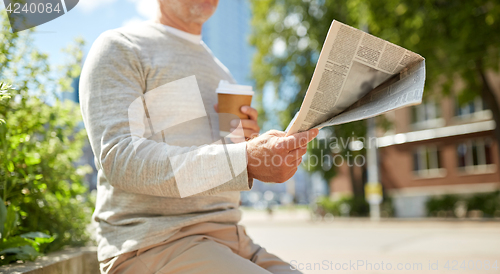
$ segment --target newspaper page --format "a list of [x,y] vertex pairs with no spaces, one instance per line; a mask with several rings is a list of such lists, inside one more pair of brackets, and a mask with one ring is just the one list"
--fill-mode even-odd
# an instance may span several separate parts
[[[339,124],[375,116],[390,110],[412,104],[417,104],[421,102],[425,77],[425,65],[424,58],[417,54],[389,42],[337,21],[333,21],[324,44],[310,84],[300,110],[286,129],[287,135],[317,127]],[[381,100],[389,103],[384,105],[373,102],[369,103],[368,100]],[[405,96],[401,95],[396,92],[408,92]],[[333,119],[342,112],[342,118]]]
[[321,128],[327,126],[337,125],[376,116],[395,109],[411,105],[420,104],[422,99],[425,81],[425,61],[421,61],[409,69],[407,73],[402,73],[396,78],[376,88],[341,113],[326,121],[314,127]]

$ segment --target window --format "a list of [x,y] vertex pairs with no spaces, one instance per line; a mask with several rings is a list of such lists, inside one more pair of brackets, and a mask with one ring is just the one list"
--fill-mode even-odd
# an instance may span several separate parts
[[475,115],[479,114],[484,113],[485,110],[487,110],[485,102],[482,99],[482,97],[478,96],[475,99],[465,104],[460,105],[457,100],[456,102],[455,100],[455,116],[465,118]]
[[470,172],[486,172],[493,167],[492,155],[492,151],[491,140],[487,138],[476,139],[468,140],[457,145],[457,149],[458,163],[458,168],[463,171]]
[[441,153],[437,146],[433,145],[429,145],[427,146],[423,146],[417,147],[413,153],[413,169],[414,173],[418,176],[429,177],[438,177],[443,176],[444,170],[441,163]]
[[440,108],[438,104],[434,102],[426,102],[416,106],[411,107],[412,114],[411,112],[411,120],[412,126],[416,129],[434,127],[439,127],[444,125],[444,121],[441,117],[441,112]]

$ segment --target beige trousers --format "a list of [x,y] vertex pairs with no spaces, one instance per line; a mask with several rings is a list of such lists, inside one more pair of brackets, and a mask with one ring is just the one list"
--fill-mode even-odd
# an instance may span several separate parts
[[300,273],[296,270],[292,270],[289,264],[269,253],[265,249],[254,243],[247,235],[243,227],[238,225],[210,223],[202,223],[183,228],[166,241],[157,244],[108,259],[100,263],[101,273],[106,274],[148,274],[152,273],[187,274],[233,274]]

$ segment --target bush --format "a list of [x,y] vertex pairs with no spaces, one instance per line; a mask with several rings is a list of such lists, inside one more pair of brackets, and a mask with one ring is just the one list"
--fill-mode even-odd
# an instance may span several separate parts
[[[335,216],[369,217],[370,211],[370,205],[366,201],[364,197],[345,196],[338,200],[332,200],[327,197],[322,197],[318,199],[317,203],[318,209],[318,213],[323,214],[329,213]],[[380,207],[382,217],[389,217],[393,216],[392,201],[388,198],[384,198],[384,200]]]
[[83,245],[90,239],[86,229],[91,217],[93,203],[89,200],[83,176],[90,170],[89,166],[77,167],[73,164],[81,157],[86,138],[86,133],[82,126],[80,112],[76,104],[69,102],[62,102],[57,99],[57,91],[68,90],[73,77],[79,76],[83,42],[79,40],[71,49],[71,61],[62,68],[62,79],[52,79],[54,74],[47,62],[47,55],[40,53],[33,48],[29,30],[18,33],[11,33],[5,14],[1,12],[0,17],[0,82],[14,83],[15,89],[10,89],[6,84],[1,84],[0,97],[0,119],[4,120],[0,125],[0,219],[1,240],[0,245],[0,265],[11,261],[33,259],[42,253],[57,250],[67,245]]
[[53,242],[54,238],[40,232],[31,232],[19,235],[20,236],[13,236],[18,228],[18,211],[13,204],[7,208],[4,204],[4,200],[0,199],[0,222],[3,226],[0,226],[0,235],[1,233],[0,248],[1,264],[5,264],[19,260],[33,260],[38,256],[42,254],[41,252],[45,249],[47,245]]
[[427,201],[426,206],[428,216],[451,217],[464,217],[468,215],[473,211],[480,211],[484,217],[497,217],[500,213],[500,191],[495,192],[485,193],[479,193],[468,195],[448,195],[433,197]]
[[493,217],[497,215],[500,211],[500,191],[496,191],[496,192],[476,194],[471,197],[467,200],[467,206],[468,210],[478,210],[483,212],[485,217]]
[[443,195],[445,196],[438,197],[434,197],[430,199],[426,202],[426,206],[428,213],[429,216],[455,216],[454,209],[455,209],[455,205],[459,202],[460,198],[456,195]]
[[69,102],[65,103],[57,102],[51,107],[38,98],[25,93],[19,100],[15,100],[20,92],[11,92],[13,98],[0,102],[0,115],[5,121],[0,127],[0,157],[2,161],[0,165],[1,189],[1,196],[8,206],[17,208],[20,216],[17,234],[38,231],[54,236],[55,240],[46,246],[45,251],[51,251],[59,249],[66,245],[80,245],[85,243],[89,238],[86,231],[86,227],[90,220],[91,212],[91,204],[86,197],[87,190],[83,180],[84,176],[90,167],[75,167],[74,164],[81,156],[86,135],[84,129],[78,129],[78,124],[81,120],[78,109]]

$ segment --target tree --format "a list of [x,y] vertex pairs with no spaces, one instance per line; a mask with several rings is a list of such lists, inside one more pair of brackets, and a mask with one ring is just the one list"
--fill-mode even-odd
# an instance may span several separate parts
[[[12,218],[2,218],[1,228],[6,227],[8,222],[10,236],[34,235],[26,232],[39,231],[53,236],[55,240],[50,243],[45,241],[44,248],[36,251],[47,252],[59,249],[66,245],[81,245],[90,239],[85,226],[89,224],[92,207],[87,195],[84,176],[90,167],[78,166],[74,164],[81,156],[86,134],[81,124],[81,116],[78,108],[73,102],[63,102],[58,99],[58,91],[69,90],[70,83],[80,72],[83,42],[81,39],[68,49],[72,53],[67,63],[59,72],[63,76],[59,79],[52,77],[58,73],[51,69],[47,61],[48,56],[37,51],[31,38],[33,29],[11,34],[7,18],[3,12],[0,19],[0,82],[12,84],[14,89],[9,89],[10,98],[5,98],[0,101],[0,118],[4,120],[0,125],[0,196]],[[5,253],[5,248],[10,248],[12,243],[7,243],[4,234],[0,243],[1,264],[17,259],[11,255],[16,250]],[[17,258],[32,258],[19,253]],[[7,85],[2,85],[2,90],[6,89]]]
[[[10,93],[8,93],[9,89],[10,91],[12,87],[11,85],[8,85],[2,82],[0,82],[0,101],[4,99],[6,99],[10,98]],[[5,121],[2,119],[0,119],[0,123],[4,123]]]
[[[299,108],[311,78],[323,43],[331,23],[334,19],[355,27],[364,26],[372,34],[420,54],[426,58],[427,77],[424,97],[433,94],[449,95],[456,86],[457,79],[461,79],[464,84],[458,96],[460,103],[468,102],[480,93],[489,104],[496,124],[500,125],[500,109],[487,71],[497,71],[500,61],[500,2],[489,0],[461,1],[445,0],[426,0],[422,1],[400,0],[375,1],[363,0],[339,0],[335,1],[313,0],[263,0],[252,2],[253,18],[253,30],[250,41],[257,49],[253,62],[252,74],[256,82],[256,87],[259,92],[256,98],[262,102],[258,107],[264,120],[277,115],[283,127],[288,123]],[[349,138],[353,131],[355,136],[364,136],[366,129],[364,120],[344,125],[336,126],[332,132],[337,137]],[[264,98],[269,87],[273,87],[277,98],[273,108],[265,107]],[[319,170],[327,180],[335,173],[330,170]],[[500,145],[500,126],[494,132]],[[387,125],[386,121],[380,120],[378,124]],[[349,148],[341,147],[345,152]],[[319,150],[311,150],[313,154]]]
[[[312,76],[323,43],[331,23],[335,19],[357,27],[359,23],[353,14],[352,7],[348,5],[348,1],[342,1],[262,0],[252,2],[253,19],[252,23],[253,29],[250,39],[251,44],[255,46],[257,51],[253,59],[252,74],[256,84],[258,107],[261,119],[264,124],[275,116],[279,117],[278,126],[284,128],[299,109]],[[319,172],[327,182],[335,175],[335,165],[332,161],[332,147],[337,148],[335,152],[342,154],[346,158],[366,153],[364,149],[357,151],[350,151],[348,144],[358,138],[366,136],[366,126],[365,121],[358,121],[321,131],[323,133],[309,145],[309,154],[317,156],[313,159],[323,159],[320,164],[305,160],[306,169],[312,172]],[[353,182],[353,191],[356,196],[363,196],[364,191],[362,182]],[[269,96],[268,92],[272,92],[276,100],[272,107],[266,107],[263,98]],[[351,173],[354,166],[350,166]]]
[[376,35],[419,53],[426,58],[427,73],[426,86],[426,93],[435,90],[449,96],[453,90],[458,88],[457,79],[461,80],[463,84],[457,95],[460,103],[465,103],[480,95],[487,102],[497,126],[495,130],[495,137],[500,145],[500,113],[498,97],[494,94],[492,79],[487,76],[487,71],[498,71],[500,62],[500,5],[498,1],[485,0],[465,1],[437,0],[413,1],[405,0],[403,1],[366,1],[367,11],[367,21],[370,32]]

